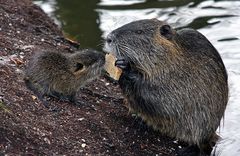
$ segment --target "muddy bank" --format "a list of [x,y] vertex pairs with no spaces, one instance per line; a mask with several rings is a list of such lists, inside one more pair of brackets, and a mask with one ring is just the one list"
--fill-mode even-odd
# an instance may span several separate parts
[[175,155],[177,149],[179,145],[172,139],[163,136],[149,128],[140,120],[130,114],[124,106],[123,98],[117,84],[112,83],[102,77],[82,89],[79,93],[77,99],[86,103],[82,106],[76,106],[70,103],[59,101],[55,99],[49,99],[50,109],[46,108],[26,87],[23,80],[23,72],[26,64],[33,53],[38,49],[57,49],[62,52],[71,53],[80,46],[64,38],[63,34],[56,24],[38,7],[34,5],[30,0],[0,0],[0,100],[0,155],[5,154],[14,155],[18,154],[37,155],[105,155],[160,155],[169,156]]

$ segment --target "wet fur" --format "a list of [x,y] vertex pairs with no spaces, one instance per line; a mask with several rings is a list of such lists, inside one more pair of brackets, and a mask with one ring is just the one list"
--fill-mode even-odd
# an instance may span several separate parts
[[137,114],[155,129],[165,134],[176,138],[186,142],[190,145],[196,145],[199,149],[199,155],[209,155],[212,149],[210,143],[215,136],[215,132],[219,125],[224,113],[228,99],[228,92],[227,73],[220,56],[217,51],[205,37],[197,31],[192,29],[184,29],[177,31],[171,29],[170,35],[166,36],[161,35],[159,29],[167,23],[154,19],[150,20],[142,20],[130,23],[119,28],[113,31],[109,36],[113,41],[107,45],[108,49],[114,53],[119,58],[123,58],[129,64],[129,68],[124,69],[119,81],[120,86],[124,94],[128,100],[128,106],[131,111]]
[[[33,56],[28,65],[26,69],[25,80],[27,86],[36,93],[41,100],[45,95],[50,96],[56,97],[63,100],[68,100],[74,103],[75,99],[75,95],[81,86],[82,87],[85,83],[87,83],[99,76],[103,67],[104,61],[104,55],[92,50],[85,50],[81,51],[78,51],[73,54],[64,54],[59,52],[53,51],[39,51]],[[78,64],[83,65],[83,69],[77,69],[80,68]]]

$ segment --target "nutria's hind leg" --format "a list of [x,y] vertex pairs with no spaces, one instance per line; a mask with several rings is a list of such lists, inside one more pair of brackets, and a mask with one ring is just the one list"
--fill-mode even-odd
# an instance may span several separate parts
[[136,116],[133,121],[132,126],[138,129],[139,130],[145,131],[150,130],[152,130],[152,127],[148,126],[145,121],[141,118],[137,116]]
[[73,103],[77,106],[82,106],[86,103],[84,103],[80,101],[75,100]]
[[39,84],[32,84],[32,82],[27,79],[25,79],[25,83],[28,89],[32,90],[33,92],[43,104],[46,108],[49,108],[49,104],[47,100],[46,101],[45,96],[44,92],[45,92],[44,88],[43,87],[43,92],[39,91],[39,88],[42,88],[37,85]]
[[201,151],[202,155],[200,156],[210,156],[213,149],[213,148],[208,142],[207,144],[201,145]]
[[200,144],[200,147],[196,145],[193,145],[189,146],[182,150],[178,152],[178,156],[210,156],[212,152],[214,146],[215,146],[218,136],[219,135],[215,134],[210,138],[212,139],[209,139]]
[[46,98],[46,95],[44,94],[39,93],[35,92],[35,93],[40,101],[41,101],[44,106],[48,109],[50,108],[49,103]]
[[85,104],[83,102],[76,99],[76,95],[74,94],[73,94],[71,95],[66,96],[66,97],[69,101],[70,102],[76,105],[77,106],[81,106]]
[[201,144],[200,143],[200,147],[203,154],[204,153],[206,156],[211,155],[212,152],[214,147],[216,144],[216,143],[220,137],[215,133],[213,133],[212,136]]
[[60,101],[69,102],[75,104],[76,106],[80,106],[84,105],[84,103],[80,101],[79,102],[76,98],[76,93],[73,93],[68,95],[64,95],[60,93],[53,91],[55,92],[50,92],[52,93],[48,96],[52,96],[51,97],[59,99]]
[[204,156],[202,155],[201,155],[200,148],[196,145],[190,145],[192,146],[185,147],[185,148],[178,151],[178,155],[176,156]]

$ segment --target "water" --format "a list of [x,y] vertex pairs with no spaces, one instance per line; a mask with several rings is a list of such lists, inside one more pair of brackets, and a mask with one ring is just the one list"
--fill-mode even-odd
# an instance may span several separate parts
[[74,0],[69,1],[65,0],[42,0],[40,1],[34,1],[39,5],[52,17],[65,32],[70,37],[79,41],[82,47],[92,47],[101,50],[102,37],[106,36],[109,32],[118,27],[134,20],[149,18],[156,18],[166,21],[175,27],[191,27],[197,29],[207,37],[218,50],[222,57],[228,71],[229,77],[230,92],[229,103],[225,115],[224,126],[221,126],[219,130],[223,139],[219,144],[217,150],[220,156],[236,156],[240,155],[240,71],[240,1],[218,0],[213,1],[191,0],[107,0],[90,0],[86,1]]

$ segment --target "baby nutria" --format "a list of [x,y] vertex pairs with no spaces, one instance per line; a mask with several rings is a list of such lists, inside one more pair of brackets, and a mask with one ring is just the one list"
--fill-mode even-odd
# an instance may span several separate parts
[[217,137],[216,131],[224,114],[228,99],[228,90],[227,73],[220,55],[210,42],[202,34],[195,30],[187,28],[177,31],[172,28],[165,22],[154,19],[147,19],[129,23],[111,32],[106,38],[105,51],[112,53],[116,56],[116,60],[115,65],[123,70],[119,80],[119,84],[124,94],[128,101],[128,106],[130,110],[138,115],[155,129],[167,135],[186,142],[190,145],[186,150],[182,151],[179,155],[187,155],[200,156],[210,155],[212,148],[215,144]]
[[72,54],[60,53],[61,52],[51,51],[37,52],[30,61],[27,68],[26,67],[26,72],[25,81],[28,87],[34,91],[42,100],[45,95],[56,97],[64,100],[68,100],[75,103],[75,95],[78,90],[86,83],[94,79],[101,74],[105,60],[104,55],[99,52],[92,50],[86,50],[78,51]]

